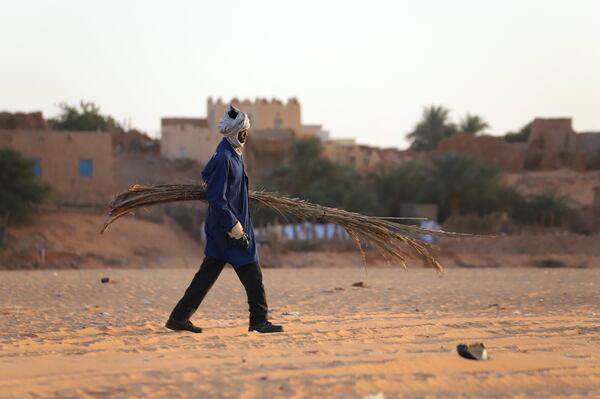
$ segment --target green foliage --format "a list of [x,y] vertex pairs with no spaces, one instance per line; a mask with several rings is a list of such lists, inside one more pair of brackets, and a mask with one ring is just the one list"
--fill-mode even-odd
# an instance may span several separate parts
[[483,119],[479,116],[475,115],[471,115],[467,113],[465,117],[461,121],[459,125],[459,131],[464,133],[468,133],[474,135],[480,133],[491,126]]
[[[371,190],[366,189],[365,185],[353,169],[345,167],[321,157],[321,148],[318,140],[296,140],[292,145],[288,164],[273,171],[264,184],[265,189],[282,193],[294,197],[302,198],[321,205],[339,207],[349,210],[368,214],[372,214],[377,207],[376,198]],[[254,218],[261,222],[272,220],[278,216],[274,212],[259,211]]]
[[397,169],[385,172],[376,173],[371,176],[371,185],[380,205],[381,215],[388,216],[404,216],[399,214],[399,205],[403,203],[420,203],[426,201],[428,194],[428,184],[430,173],[428,166],[420,162],[412,161],[400,165]]
[[449,121],[449,115],[450,111],[442,106],[430,106],[423,109],[422,120],[415,126],[414,130],[406,136],[411,142],[411,149],[418,151],[432,150],[436,149],[439,142],[444,138],[451,136],[457,132],[456,126]]
[[39,182],[33,171],[33,162],[23,157],[20,153],[13,150],[5,149],[0,151],[0,220],[8,215],[12,218],[17,219],[25,214],[28,204],[41,204],[46,198],[49,190]]
[[61,113],[55,118],[48,120],[49,125],[52,129],[59,130],[90,131],[121,131],[122,128],[114,118],[100,113],[100,107],[91,102],[87,102],[81,101],[78,108],[62,102],[59,106]]
[[462,212],[477,212],[482,215],[497,209],[499,205],[497,196],[501,188],[500,179],[500,170],[496,167],[482,163],[473,157],[468,155],[455,153],[446,153],[441,155],[434,157],[430,180],[434,198],[438,204],[441,218],[451,215],[457,215]]
[[400,203],[437,203],[439,210],[440,219],[443,220],[452,215],[474,212],[483,215],[497,211],[511,212],[515,205],[519,203],[522,199],[517,191],[502,184],[500,178],[500,170],[493,166],[483,163],[468,155],[452,153],[446,153],[433,158],[431,165],[414,161],[405,163],[393,170],[371,175],[369,179],[369,184],[379,205],[377,209],[379,215],[386,216],[407,216],[399,214]]
[[[440,209],[440,216],[444,219],[452,213],[469,212],[477,212],[483,214],[498,210],[510,210],[519,197],[517,192],[500,185],[500,172],[497,168],[482,163],[467,155],[449,153],[434,157],[432,165],[414,161],[404,163],[395,169],[372,174],[365,180],[356,175],[352,170],[320,157],[320,146],[317,140],[301,140],[293,144],[288,165],[275,170],[268,180],[265,188],[308,200],[322,205],[338,207],[363,213],[384,216],[399,216],[400,204],[432,202],[437,203]],[[273,213],[261,211],[258,217],[261,221],[272,220],[277,216]]]
[[525,201],[523,197],[515,188],[501,185],[497,189],[493,203],[494,205],[494,211],[500,211],[505,212],[509,214],[513,214],[517,206]]
[[508,132],[504,137],[505,141],[510,143],[519,142],[527,142],[529,137],[531,126],[531,122],[523,127],[517,132]]
[[515,217],[524,222],[530,224],[535,224],[548,227],[552,227],[565,226],[574,213],[572,209],[569,205],[569,197],[562,195],[552,191],[547,191],[540,194],[532,195],[518,203],[515,209]]
[[[406,216],[399,213],[401,203],[437,203],[440,220],[444,221],[450,216],[474,212],[482,216],[494,212],[506,212],[521,223],[548,226],[564,226],[572,215],[572,211],[568,204],[568,198],[554,193],[545,193],[525,198],[513,188],[502,185],[500,169],[485,163],[469,155],[454,153],[445,153],[434,157],[431,163],[412,161],[404,163],[395,169],[371,174],[363,180],[351,169],[322,158],[319,142],[315,140],[301,140],[294,143],[291,149],[289,162],[272,173],[264,186],[265,190],[276,191],[323,205],[337,207],[352,211],[380,216]],[[276,212],[259,208],[252,216],[259,224],[273,220],[285,221]]]

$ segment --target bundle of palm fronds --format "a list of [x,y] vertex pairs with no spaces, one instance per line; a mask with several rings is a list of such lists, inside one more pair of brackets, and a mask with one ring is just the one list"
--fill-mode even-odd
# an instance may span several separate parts
[[[251,191],[249,197],[251,202],[273,209],[285,216],[286,214],[296,217],[301,220],[308,220],[335,224],[344,228],[357,245],[366,264],[365,254],[361,242],[363,240],[373,243],[381,252],[386,259],[400,262],[404,267],[406,259],[411,256],[406,252],[407,246],[441,272],[442,267],[431,252],[432,246],[420,239],[421,235],[442,236],[455,236],[459,234],[427,229],[396,223],[387,218],[372,217],[339,209],[314,204],[300,199],[292,198],[269,192]],[[137,209],[152,205],[172,202],[197,200],[206,201],[206,185],[158,185],[150,186],[132,185],[128,191],[116,196],[110,205],[109,213],[101,233],[107,230],[110,225],[121,217]]]

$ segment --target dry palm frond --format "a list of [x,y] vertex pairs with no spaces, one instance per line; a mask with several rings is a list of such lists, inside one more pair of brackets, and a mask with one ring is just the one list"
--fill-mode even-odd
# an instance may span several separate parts
[[[405,267],[405,261],[410,255],[404,250],[407,246],[441,272],[442,266],[431,253],[432,246],[420,239],[420,235],[443,236],[456,236],[461,234],[426,229],[395,223],[383,218],[372,217],[335,208],[318,205],[299,199],[291,198],[274,193],[251,191],[249,195],[249,200],[256,204],[271,208],[284,215],[291,215],[301,220],[310,220],[335,224],[343,227],[357,244],[364,261],[365,256],[361,243],[361,239],[372,243],[379,248],[386,259],[399,262]],[[116,196],[110,205],[109,213],[101,233],[107,230],[110,225],[121,217],[137,209],[153,205],[173,202],[198,200],[206,202],[206,185],[160,185],[150,186],[132,185],[128,191]]]

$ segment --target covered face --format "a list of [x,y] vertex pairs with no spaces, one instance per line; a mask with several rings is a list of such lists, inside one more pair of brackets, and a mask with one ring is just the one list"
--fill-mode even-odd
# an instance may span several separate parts
[[248,116],[243,112],[231,105],[219,121],[219,131],[228,141],[237,152],[241,154],[243,146],[246,140],[250,123]]
[[238,141],[243,144],[243,142],[244,144],[248,133],[248,131],[247,129],[243,129],[238,132]]

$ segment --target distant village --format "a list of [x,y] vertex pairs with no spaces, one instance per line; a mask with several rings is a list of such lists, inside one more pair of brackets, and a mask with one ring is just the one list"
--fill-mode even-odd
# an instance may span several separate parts
[[400,150],[395,148],[381,148],[359,144],[353,139],[333,139],[321,125],[303,125],[300,101],[294,98],[283,101],[263,98],[225,101],[218,99],[208,98],[204,117],[188,117],[166,116],[161,119],[161,136],[159,142],[140,132],[117,132],[59,131],[50,129],[42,113],[0,113],[0,148],[15,149],[34,161],[34,173],[52,188],[54,204],[103,207],[116,192],[126,189],[129,184],[138,182],[153,183],[184,179],[187,183],[199,180],[199,167],[208,161],[221,138],[217,130],[218,120],[230,103],[248,113],[252,123],[251,135],[244,149],[248,172],[253,186],[258,187],[274,168],[286,163],[288,151],[295,139],[314,139],[320,142],[323,157],[355,170],[360,177],[375,171],[390,170],[408,161],[429,159],[434,154],[449,152],[466,153],[499,167],[503,172],[517,174],[529,171],[547,171],[566,169],[578,172],[600,169],[600,132],[576,133],[569,118],[542,119],[534,118],[528,126],[528,134],[524,141],[509,142],[502,136],[477,135],[461,133],[442,139],[433,151]]

